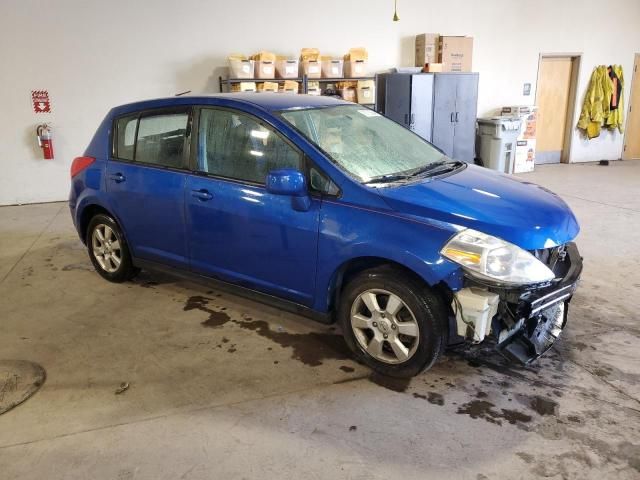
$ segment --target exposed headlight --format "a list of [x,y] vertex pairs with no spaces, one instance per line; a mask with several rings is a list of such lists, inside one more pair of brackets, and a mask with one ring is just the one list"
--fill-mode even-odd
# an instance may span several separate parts
[[502,283],[518,285],[547,282],[554,279],[555,275],[550,269],[530,253],[513,244],[470,228],[459,233],[450,240],[441,251],[442,255],[464,267],[472,275]]

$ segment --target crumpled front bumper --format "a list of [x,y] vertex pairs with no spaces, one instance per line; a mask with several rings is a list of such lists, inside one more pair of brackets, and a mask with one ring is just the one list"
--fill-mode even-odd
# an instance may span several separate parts
[[559,281],[554,281],[552,285],[535,289],[488,289],[500,295],[500,304],[498,313],[494,319],[493,330],[497,338],[497,349],[508,358],[526,364],[530,363],[546,352],[557,339],[567,323],[569,303],[576,289],[583,268],[582,259],[574,242],[564,245],[564,261],[556,263],[553,269],[557,276],[562,275]]

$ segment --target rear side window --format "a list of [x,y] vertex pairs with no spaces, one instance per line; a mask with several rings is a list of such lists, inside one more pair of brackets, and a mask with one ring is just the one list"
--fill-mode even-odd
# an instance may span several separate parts
[[139,124],[135,152],[135,161],[150,164],[181,169],[184,165],[184,151],[188,118],[188,113],[176,113],[141,117]]
[[250,116],[238,112],[212,109],[203,109],[200,114],[198,149],[198,170],[214,175],[256,183],[264,184],[268,173],[272,170],[284,168],[302,169],[303,158],[301,153],[289,144],[271,128],[266,127]]
[[131,116],[123,117],[117,120],[116,127],[116,136],[115,157],[126,160],[133,160],[138,116],[138,115]]
[[188,112],[181,111],[168,113],[148,114],[142,116],[138,113],[116,119],[113,154],[115,158],[166,167],[179,168],[184,168],[184,155],[189,117]]

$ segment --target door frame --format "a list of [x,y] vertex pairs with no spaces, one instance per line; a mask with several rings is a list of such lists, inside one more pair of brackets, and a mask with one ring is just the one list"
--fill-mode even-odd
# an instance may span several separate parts
[[[631,160],[634,158],[626,154],[627,136],[629,133],[629,129],[627,128],[633,105],[631,103],[633,92],[634,85],[640,88],[640,84],[636,85],[635,81],[636,82],[640,82],[640,73],[636,69],[636,62],[640,62],[640,53],[634,53],[633,65],[634,71],[632,75],[632,78],[629,90],[628,107],[626,113],[626,119],[625,131],[623,139],[623,144],[621,156],[621,160]],[[640,106],[636,107],[640,108]]]
[[567,113],[563,146],[560,163],[571,163],[571,158],[573,150],[573,138],[574,126],[576,122],[577,86],[581,70],[583,52],[562,52],[546,53],[539,53],[537,73],[535,101],[534,102],[537,106],[540,81],[541,65],[544,58],[570,58],[572,62],[569,92],[569,102],[567,106]]

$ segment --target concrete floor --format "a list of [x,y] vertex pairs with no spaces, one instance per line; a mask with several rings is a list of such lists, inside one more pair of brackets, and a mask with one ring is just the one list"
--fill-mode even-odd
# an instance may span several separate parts
[[[575,211],[583,227],[578,241],[586,262],[582,285],[573,301],[568,328],[554,349],[532,368],[507,368],[496,355],[479,356],[475,352],[448,353],[433,369],[408,382],[390,382],[370,375],[370,371],[352,361],[335,329],[199,285],[145,273],[129,284],[113,285],[96,275],[72,226],[67,206],[63,203],[0,208],[0,359],[35,360],[47,370],[46,384],[28,401],[0,416],[0,479],[99,479],[324,478],[377,479],[600,478],[640,479],[640,366],[638,298],[640,291],[640,161],[602,167],[595,165],[547,166],[523,177],[560,193]],[[119,396],[114,393],[123,380],[131,386]]]

